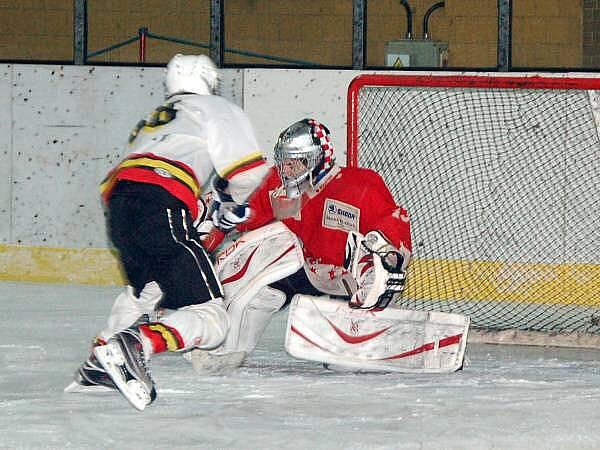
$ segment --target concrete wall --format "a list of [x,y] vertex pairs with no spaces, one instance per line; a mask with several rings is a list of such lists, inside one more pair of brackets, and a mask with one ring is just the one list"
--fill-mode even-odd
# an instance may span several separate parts
[[[0,279],[17,279],[33,281],[59,281],[73,283],[119,283],[117,263],[109,250],[98,186],[105,175],[125,154],[125,143],[130,130],[138,120],[163,101],[162,68],[113,67],[97,66],[23,65],[0,65],[0,180]],[[268,158],[272,160],[272,149],[279,132],[291,123],[304,117],[312,116],[327,124],[333,132],[337,159],[344,165],[346,157],[346,99],[349,82],[361,72],[348,70],[228,69],[223,75],[223,95],[244,108],[254,124],[260,143]],[[597,212],[597,192],[589,188],[587,205],[596,205],[586,211],[593,216]],[[419,204],[422,211],[428,207],[413,199],[407,205]],[[597,262],[597,251],[593,251],[594,257],[583,262]],[[523,167],[523,177],[527,176],[528,167]],[[436,223],[427,223],[427,227],[436,228]],[[599,113],[597,96],[595,113]],[[546,261],[545,254],[539,260]]]
[[[103,213],[99,198],[98,186],[105,175],[125,154],[125,143],[131,128],[163,99],[162,68],[48,66],[26,65],[0,65],[0,111],[4,120],[0,121],[0,243],[78,248],[87,247],[107,247]],[[255,125],[262,147],[269,157],[278,133],[292,122],[312,115],[330,126],[336,139],[337,158],[345,161],[345,121],[346,93],[348,84],[358,71],[243,70],[225,70],[223,85],[223,95],[246,109]]]

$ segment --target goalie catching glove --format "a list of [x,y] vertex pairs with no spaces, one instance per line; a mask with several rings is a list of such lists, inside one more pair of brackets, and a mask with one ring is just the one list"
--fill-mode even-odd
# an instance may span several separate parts
[[378,231],[371,231],[365,236],[355,233],[349,233],[346,251],[346,262],[348,267],[357,283],[357,289],[353,294],[349,302],[350,307],[362,309],[386,308],[395,294],[399,294],[403,291],[406,279],[406,271],[410,258],[410,252],[403,246],[399,249],[395,247]]

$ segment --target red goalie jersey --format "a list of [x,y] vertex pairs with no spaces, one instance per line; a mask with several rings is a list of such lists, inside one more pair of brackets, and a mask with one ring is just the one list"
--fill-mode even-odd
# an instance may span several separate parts
[[[300,239],[303,244],[305,258],[319,264],[343,265],[348,232],[353,231],[364,235],[373,230],[380,230],[397,249],[403,246],[412,252],[409,215],[405,209],[397,205],[382,178],[372,170],[359,168],[334,166],[326,176],[318,184],[315,192],[303,195],[302,206],[297,216],[280,219]],[[247,231],[258,228],[274,220],[275,216],[273,201],[285,192],[276,168],[272,167],[263,182],[250,199],[251,216],[248,221],[238,225],[238,231]]]

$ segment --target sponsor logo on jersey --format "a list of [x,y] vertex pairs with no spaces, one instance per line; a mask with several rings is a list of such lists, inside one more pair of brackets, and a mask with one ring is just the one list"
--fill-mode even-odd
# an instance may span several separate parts
[[348,232],[351,231],[359,232],[360,216],[360,209],[347,203],[331,199],[326,199],[325,201],[323,215],[323,225],[325,228],[336,229]]
[[155,173],[162,177],[167,178],[173,178],[173,175],[167,170],[163,168],[159,167],[153,169]]

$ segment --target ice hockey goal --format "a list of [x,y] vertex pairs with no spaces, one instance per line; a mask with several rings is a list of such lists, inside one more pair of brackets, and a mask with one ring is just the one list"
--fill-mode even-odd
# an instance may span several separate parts
[[[372,168],[383,176],[399,204],[406,206],[411,214],[414,254],[407,290],[399,303],[404,307],[455,312],[470,315],[473,327],[495,333],[491,341],[505,339],[531,341],[537,335],[545,336],[544,344],[597,346],[600,338],[600,75],[530,74],[503,76],[496,74],[412,74],[406,75],[362,75],[353,80],[348,91],[348,165]],[[560,342],[552,339],[568,336]]]

